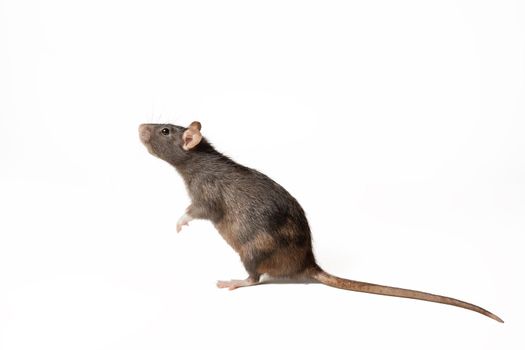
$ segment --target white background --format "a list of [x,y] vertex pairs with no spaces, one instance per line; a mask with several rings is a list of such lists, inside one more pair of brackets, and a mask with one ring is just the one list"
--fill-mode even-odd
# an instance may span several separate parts
[[[523,1],[316,1],[184,1],[12,1],[0,1],[0,349],[117,349],[278,348],[385,349],[523,349],[525,322],[522,237],[525,229],[525,14]],[[219,149],[241,163],[263,171],[287,188],[302,204],[311,223],[317,260],[326,270],[340,276],[443,294],[473,302],[498,314],[506,321],[504,325],[467,310],[429,303],[349,292],[318,285],[266,285],[229,292],[215,288],[215,280],[246,277],[238,258],[208,222],[194,222],[177,236],[174,224],[189,202],[181,179],[169,165],[149,155],[138,140],[137,125],[142,122],[169,122],[185,125],[200,119],[204,133]]]

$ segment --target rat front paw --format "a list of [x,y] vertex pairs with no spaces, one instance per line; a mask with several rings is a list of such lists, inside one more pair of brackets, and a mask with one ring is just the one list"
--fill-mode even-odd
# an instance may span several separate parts
[[193,219],[190,215],[186,213],[178,220],[176,227],[177,233],[178,233],[181,231],[183,226],[188,226],[189,222]]

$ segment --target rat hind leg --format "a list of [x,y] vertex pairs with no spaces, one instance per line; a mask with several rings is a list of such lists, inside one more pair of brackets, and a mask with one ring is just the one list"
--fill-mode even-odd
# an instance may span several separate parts
[[242,287],[252,286],[260,283],[260,279],[261,275],[257,270],[260,264],[260,257],[253,256],[249,257],[244,256],[241,259],[249,275],[249,277],[243,280],[217,281],[217,287],[222,288],[228,288],[229,290],[233,290]]
[[317,266],[311,250],[309,247],[299,247],[291,245],[291,246],[280,247],[265,259],[261,261],[257,268],[257,272],[268,275],[270,277],[278,279],[297,280],[303,280],[309,276],[309,271]]
[[255,285],[259,283],[259,276],[255,277],[251,276],[243,280],[218,281],[217,283],[217,287],[220,288],[228,288],[229,290],[233,290],[241,287],[245,287]]

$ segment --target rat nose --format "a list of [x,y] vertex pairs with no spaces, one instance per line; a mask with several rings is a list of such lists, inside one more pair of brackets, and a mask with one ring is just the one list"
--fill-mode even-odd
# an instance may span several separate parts
[[150,140],[151,134],[151,129],[150,125],[146,124],[141,124],[139,127],[139,135],[142,142],[147,142]]

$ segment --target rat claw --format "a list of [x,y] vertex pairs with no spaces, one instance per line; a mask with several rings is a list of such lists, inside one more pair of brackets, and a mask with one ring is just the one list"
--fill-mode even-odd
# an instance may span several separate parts
[[177,224],[176,229],[177,233],[181,233],[179,232],[181,231],[183,226],[189,226],[189,224],[187,223],[183,223],[181,224]]
[[193,219],[190,215],[186,213],[178,220],[176,227],[177,233],[179,233],[182,229],[183,226],[188,226],[188,223]]

